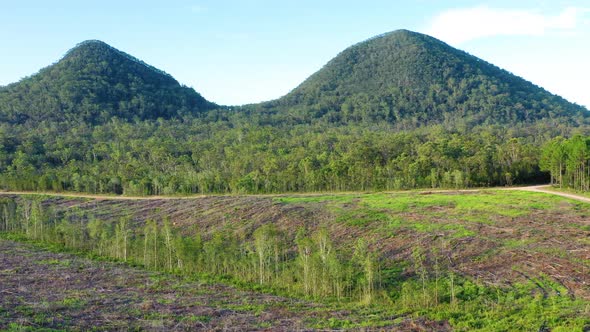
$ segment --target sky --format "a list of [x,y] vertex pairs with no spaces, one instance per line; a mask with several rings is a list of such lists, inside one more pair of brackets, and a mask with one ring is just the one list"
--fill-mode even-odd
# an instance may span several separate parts
[[590,0],[564,1],[521,1],[368,0],[360,1],[338,0],[161,0],[92,0],[88,1],[70,0],[0,0],[0,86],[22,79],[57,61],[70,49],[83,40],[99,39],[172,75],[182,84],[192,87],[209,100],[224,105],[239,105],[275,99],[289,92],[347,47],[376,35],[399,29],[406,29],[428,34],[505,69],[571,101],[590,108]]

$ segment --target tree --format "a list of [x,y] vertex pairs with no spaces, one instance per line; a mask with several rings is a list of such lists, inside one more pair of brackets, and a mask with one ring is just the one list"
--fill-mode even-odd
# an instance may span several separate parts
[[543,147],[539,165],[541,170],[544,171],[550,172],[551,180],[551,184],[558,184],[561,188],[563,185],[563,176],[566,160],[567,162],[567,152],[565,146],[565,138],[558,136],[547,142]]
[[147,220],[143,230],[144,241],[143,260],[145,266],[149,268],[150,266],[154,269],[158,269],[158,249],[159,235],[158,226],[156,222],[152,220]]
[[424,307],[428,307],[428,300],[426,288],[426,282],[427,274],[425,262],[425,254],[423,248],[419,246],[414,246],[412,254],[412,258],[414,262],[414,268],[415,272],[420,278],[422,286],[423,303]]
[[298,257],[297,259],[300,267],[301,267],[303,283],[304,293],[307,296],[314,294],[315,288],[315,281],[313,277],[313,272],[312,255],[314,250],[313,241],[309,238],[305,236],[305,229],[299,229],[295,240],[297,247],[298,253]]
[[258,263],[259,283],[262,284],[270,282],[271,276],[273,271],[276,278],[279,261],[278,239],[278,233],[275,226],[272,224],[266,224],[257,228],[253,235],[254,239],[254,245],[258,258]]
[[353,256],[353,261],[356,267],[357,277],[357,282],[359,282],[361,291],[360,296],[361,303],[369,304],[374,300],[375,287],[378,272],[377,263],[373,253],[369,251],[367,242],[363,238],[359,238],[356,244]]

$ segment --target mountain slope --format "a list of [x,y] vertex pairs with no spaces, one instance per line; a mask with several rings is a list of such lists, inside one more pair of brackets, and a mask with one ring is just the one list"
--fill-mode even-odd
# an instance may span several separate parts
[[473,123],[508,123],[533,121],[545,118],[583,116],[587,113],[585,108],[571,103],[540,88],[525,80],[469,54],[465,53],[429,36],[405,30],[399,30],[375,37],[346,49],[286,96],[271,104],[287,108],[299,107],[317,117],[328,117],[333,120],[346,122],[363,120],[395,122],[413,117],[418,124],[424,124],[468,117]]
[[195,113],[215,107],[192,89],[182,86],[171,76],[145,63],[100,41],[91,40],[81,43],[71,50],[57,63],[43,69],[37,74],[0,89],[0,121],[14,123],[73,120],[96,124],[105,122],[114,117],[129,119],[155,119],[159,117],[168,118],[181,114]]

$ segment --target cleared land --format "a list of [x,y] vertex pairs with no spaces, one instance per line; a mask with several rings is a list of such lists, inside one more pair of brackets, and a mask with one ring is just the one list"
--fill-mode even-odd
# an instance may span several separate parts
[[73,209],[89,212],[100,220],[116,220],[121,217],[132,216],[135,225],[141,225],[150,219],[155,220],[169,217],[176,228],[187,231],[195,223],[204,234],[224,230],[247,234],[266,223],[273,223],[293,237],[298,228],[305,227],[312,230],[324,225],[328,227],[335,241],[346,246],[353,238],[366,237],[372,248],[390,261],[410,262],[413,247],[430,248],[443,245],[442,255],[450,257],[457,271],[487,283],[508,285],[512,282],[536,278],[540,273],[550,277],[567,288],[570,293],[590,299],[590,205],[547,193],[524,192],[519,189],[513,191],[495,190],[361,194],[268,196],[209,196],[190,199],[178,198],[125,199],[104,197],[88,198],[48,195],[43,204],[52,207],[58,213]]
[[[470,307],[469,285],[457,286],[458,297],[465,302],[448,315],[438,319],[435,311],[421,310],[364,311],[377,326],[404,323],[406,328],[427,329],[443,330],[451,326],[464,330],[485,327],[477,324],[495,324],[500,329],[509,326],[529,326],[514,319],[526,316],[529,321],[544,324],[543,317],[552,317],[547,326],[575,326],[590,326],[590,204],[546,193],[511,190],[459,191],[321,195],[213,196],[190,199],[169,199],[129,200],[44,196],[41,204],[51,208],[56,217],[62,217],[67,213],[86,214],[100,220],[116,220],[123,217],[131,218],[132,227],[140,228],[149,220],[161,220],[168,217],[177,231],[191,237],[196,224],[205,238],[217,232],[241,234],[247,239],[262,225],[272,223],[290,239],[294,238],[298,229],[305,228],[311,233],[325,226],[339,251],[351,250],[357,238],[366,238],[370,250],[378,254],[382,265],[382,282],[391,284],[388,293],[394,309],[400,297],[400,283],[416,277],[414,255],[415,247],[424,249],[424,263],[430,273],[443,263],[445,269],[487,287],[499,287],[509,293],[476,293],[484,299]],[[257,303],[261,301],[285,315],[271,315],[266,320],[255,314],[251,320],[240,318],[247,328],[284,327],[309,328],[323,320],[324,324],[314,326],[329,327],[328,320],[332,319],[335,327],[342,327],[342,321],[354,326],[355,321],[369,326],[366,316],[306,302],[287,300],[280,297],[256,294],[225,288],[230,293],[245,293],[246,302],[240,302],[241,296],[228,295],[228,303]],[[150,298],[146,292],[133,291],[139,302],[158,303],[157,298]],[[3,268],[7,271],[19,271],[19,264],[26,266],[26,258],[13,260],[13,268]],[[21,277],[19,273],[3,273],[1,277],[16,283]],[[139,324],[153,324],[140,315],[126,318]],[[206,328],[223,328],[223,322],[211,319]],[[120,276],[150,273],[130,270],[111,274]],[[511,290],[531,293],[531,300],[514,295]],[[16,317],[11,306],[4,305],[5,317]],[[66,268],[62,258],[55,258],[54,268]],[[39,283],[50,283],[53,277],[41,275]],[[18,201],[31,196],[4,194]],[[484,310],[478,314],[468,311],[482,306]],[[13,255],[10,248],[4,256],[7,261]],[[406,317],[429,317],[411,321]],[[309,311],[301,311],[297,308],[310,306]],[[203,316],[216,317],[214,309],[210,313]],[[54,259],[33,258],[34,262]],[[539,309],[527,307],[535,302]],[[301,317],[313,317],[308,322]],[[190,327],[203,326],[198,322]],[[178,287],[185,289],[179,280]],[[128,269],[117,265],[116,269]],[[80,291],[85,289],[82,281]]]
[[[75,255],[46,251],[26,244],[0,239],[0,329],[21,329],[114,330],[219,330],[241,331],[246,330],[313,330],[316,325],[324,326],[330,320],[346,319],[352,323],[370,319],[371,314],[335,309],[321,304],[238,289],[234,287],[188,280],[173,276],[134,268],[121,264],[86,259]],[[450,330],[448,323],[398,317],[392,317],[389,327],[401,330],[438,331]]]

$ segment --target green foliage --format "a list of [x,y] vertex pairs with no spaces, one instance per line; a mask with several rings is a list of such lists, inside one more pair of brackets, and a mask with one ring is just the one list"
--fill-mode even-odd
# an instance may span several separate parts
[[363,190],[388,190],[427,187],[457,188],[526,183],[546,181],[548,175],[539,170],[540,146],[555,136],[571,136],[574,131],[588,132],[586,111],[487,63],[427,36],[398,30],[348,48],[287,96],[274,102],[230,108],[216,107],[190,89],[181,86],[170,76],[99,41],[86,42],[73,49],[59,62],[22,81],[0,89],[0,188],[13,190],[62,191],[140,195],[215,193],[259,193]]
[[[92,127],[67,129],[45,128],[39,132],[27,130],[23,127],[11,127],[10,132],[18,139],[12,147],[6,149],[6,164],[0,163],[0,185],[3,189],[70,191],[135,195],[148,195],[241,192],[256,193],[351,190],[393,190],[426,187],[459,188],[474,186],[504,185],[508,183],[505,174],[511,173],[510,183],[517,184],[544,180],[545,175],[538,170],[539,149],[531,142],[544,137],[510,140],[510,135],[493,129],[485,129],[485,134],[465,133],[433,127],[430,133],[397,133],[389,131],[375,131],[358,126],[334,127],[303,125],[283,130],[268,127],[223,123],[204,123],[198,119],[183,123],[172,121],[153,122],[148,120],[134,124],[118,121]],[[26,153],[24,145],[31,135],[43,140],[43,150]],[[462,154],[449,154],[445,152],[450,143],[463,146]],[[63,145],[76,147],[66,159],[54,158],[63,151]],[[246,187],[243,180],[247,175],[249,183]],[[362,146],[354,142],[362,138]]]
[[551,183],[563,187],[570,188],[581,191],[590,191],[590,137],[578,135],[576,135],[568,139],[558,137],[546,143],[542,150],[542,154],[540,166],[551,174]]
[[[429,36],[405,30],[399,30],[378,36],[349,47],[286,96],[268,104],[288,111],[290,118],[306,119],[313,118],[323,121],[343,123],[394,123],[404,129],[435,123],[449,125],[458,123],[467,125],[480,124],[508,124],[516,122],[530,122],[545,118],[563,117],[562,121],[571,122],[570,116],[585,116],[583,107],[575,105],[497,67]],[[461,153],[460,149],[448,152]]]
[[[358,298],[367,303],[371,301],[377,287],[378,261],[365,244],[359,244],[353,255],[346,251],[340,251],[333,245],[327,228],[322,228],[311,236],[305,235],[304,229],[293,239],[288,238],[272,224],[261,225],[248,237],[224,231],[215,232],[204,239],[197,228],[191,236],[181,235],[168,218],[159,221],[149,220],[143,225],[133,227],[133,222],[128,216],[115,220],[100,220],[91,215],[85,215],[74,208],[57,220],[42,205],[42,199],[29,200],[25,199],[18,203],[7,198],[4,203],[19,206],[14,216],[15,228],[10,231],[40,242],[58,245],[65,248],[85,250],[100,256],[122,261],[140,263],[146,268],[190,275],[207,275],[217,278],[228,278],[243,282],[254,282],[260,285],[309,297],[347,301]],[[297,249],[297,253],[289,251],[289,242]]]
[[[78,45],[67,53],[59,62],[42,70],[37,74],[19,82],[0,89],[0,122],[15,124],[36,124],[43,121],[71,122],[94,124],[109,122],[113,117],[130,120],[138,120],[176,117],[206,110],[216,106],[208,102],[192,89],[182,86],[169,75],[123,52],[119,51],[100,41],[87,41]],[[75,146],[67,146],[56,158],[66,159],[74,152]]]

